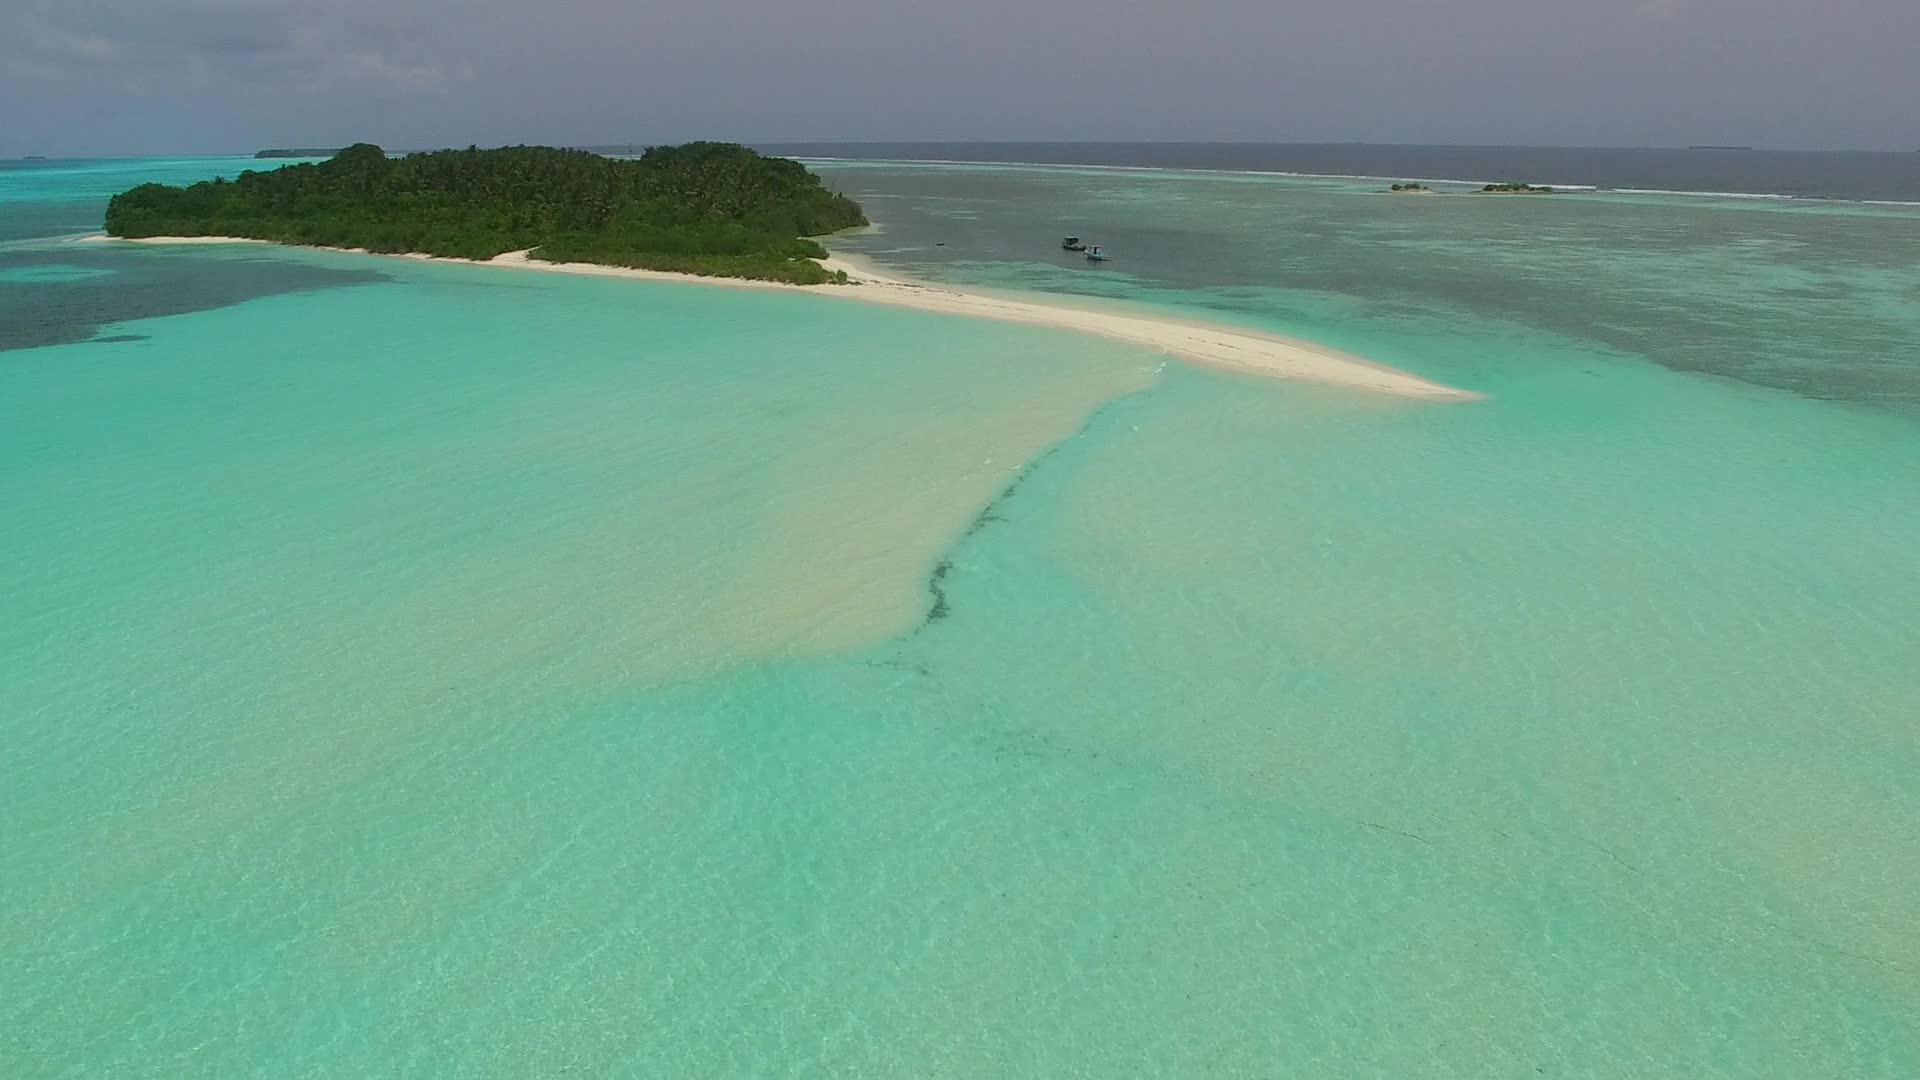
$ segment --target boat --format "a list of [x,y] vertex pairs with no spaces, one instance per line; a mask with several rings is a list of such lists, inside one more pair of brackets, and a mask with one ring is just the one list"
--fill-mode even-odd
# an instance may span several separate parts
[[1064,250],[1073,251],[1084,251],[1086,246],[1078,236],[1067,236],[1062,239],[1061,246]]
[[1085,248],[1085,257],[1091,261],[1107,261],[1111,258],[1104,251],[1100,245],[1090,245]]

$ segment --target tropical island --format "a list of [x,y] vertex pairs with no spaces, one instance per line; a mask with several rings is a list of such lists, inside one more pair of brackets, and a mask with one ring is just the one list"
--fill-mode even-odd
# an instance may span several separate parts
[[1526,183],[1509,181],[1500,183],[1490,183],[1481,188],[1479,193],[1505,194],[1551,194],[1556,190],[1550,186],[1538,186]]
[[1409,194],[1432,194],[1433,190],[1425,184],[1416,182],[1407,182],[1403,183],[1395,183],[1391,185],[1390,191],[1394,193]]
[[329,158],[339,153],[342,148],[270,148],[259,150],[252,156],[256,159],[322,158]]
[[742,145],[700,142],[649,149],[636,160],[619,160],[584,151],[525,146],[424,152],[393,158],[372,143],[349,146],[325,162],[299,164],[181,187],[146,183],[111,199],[104,228],[114,238],[225,237],[376,252],[487,260],[521,251],[527,259],[806,284],[843,283],[847,275],[818,263],[827,253],[812,237],[868,223],[857,202],[827,189],[819,177],[794,160],[763,156]]
[[369,257],[433,257],[463,260],[509,273],[529,271],[763,289],[847,285],[815,291],[857,302],[1056,328],[1130,343],[1206,365],[1262,376],[1303,379],[1416,398],[1467,402],[1479,396],[1319,345],[1234,327],[980,292],[899,278],[827,251],[812,237],[867,223],[857,202],[835,193],[802,164],[721,142],[650,148],[637,159],[615,159],[586,151],[531,147],[438,151],[391,158],[375,145],[358,144],[321,163],[302,163],[179,187],[148,183],[114,197],[107,208],[105,233],[88,241],[165,245],[275,243],[360,251]]

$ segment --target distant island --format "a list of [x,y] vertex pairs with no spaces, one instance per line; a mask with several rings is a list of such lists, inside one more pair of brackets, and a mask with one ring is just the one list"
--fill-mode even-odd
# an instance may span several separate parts
[[1408,182],[1404,183],[1392,183],[1390,192],[1406,194],[1433,194],[1432,189],[1427,185],[1416,182]]
[[342,148],[270,148],[257,151],[253,156],[256,159],[317,158],[329,158],[339,153]]
[[390,158],[378,145],[356,144],[322,163],[303,163],[180,187],[147,183],[113,197],[106,212],[105,232],[118,238],[234,236],[290,244],[485,260],[523,250],[533,259],[806,284],[845,283],[846,275],[817,263],[827,253],[812,237],[868,223],[857,202],[827,189],[819,177],[794,160],[764,156],[735,144],[698,142],[650,149],[636,160],[619,160],[584,151],[525,146],[439,151]]
[[1708,145],[1692,145],[1688,149],[1694,151],[1752,151],[1755,147],[1742,145]]
[[1478,193],[1506,194],[1551,194],[1556,190],[1549,186],[1538,186],[1527,183],[1509,182],[1485,184]]

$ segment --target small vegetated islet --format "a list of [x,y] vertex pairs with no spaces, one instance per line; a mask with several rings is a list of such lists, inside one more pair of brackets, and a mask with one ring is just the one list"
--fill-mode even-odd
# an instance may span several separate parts
[[483,260],[526,249],[534,259],[810,284],[845,282],[845,274],[819,265],[826,252],[812,237],[868,223],[860,207],[799,163],[733,144],[698,142],[650,149],[637,159],[615,159],[584,151],[531,146],[437,151],[391,157],[374,144],[352,145],[325,162],[298,164],[180,187],[146,183],[112,198],[107,211],[105,230],[116,237],[232,236],[295,244]]

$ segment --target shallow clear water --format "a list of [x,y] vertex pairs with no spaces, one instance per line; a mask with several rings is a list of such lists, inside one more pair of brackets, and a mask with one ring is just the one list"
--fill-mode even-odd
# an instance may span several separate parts
[[[1533,357],[1483,343],[1515,326],[1552,333],[1556,341],[1616,351],[1685,371],[1739,379],[1808,395],[1920,411],[1920,209],[1570,193],[1541,197],[1391,195],[1377,182],[1145,171],[830,162],[818,167],[870,207],[883,227],[846,245],[925,276],[967,284],[1095,295],[1193,308],[1314,338],[1336,335],[1367,355],[1412,367],[1446,363],[1424,339],[1470,337],[1500,368],[1536,363]],[[1058,246],[1063,233],[1104,245],[1115,260],[1096,265]],[[1379,338],[1410,338],[1415,347],[1386,355]]]
[[[0,352],[0,962],[0,1051],[10,1075],[1011,1075],[1908,1077],[1920,1071],[1920,750],[1912,723],[1920,693],[1920,427],[1898,392],[1827,401],[1632,351],[1546,290],[1535,308],[1420,293],[1389,273],[1311,291],[1239,262],[1253,240],[1210,244],[1219,280],[1131,263],[1109,295],[1301,333],[1490,394],[1486,403],[1447,407],[1201,372],[1098,340],[819,299],[254,249],[105,250],[172,296],[270,267],[301,287],[103,327],[96,340]],[[1895,255],[1795,221],[1826,253],[1726,261],[1708,288],[1757,306],[1750,273],[1876,274],[1887,299],[1828,319],[1779,319],[1777,350],[1812,387],[1862,386],[1853,357],[1878,356],[1896,387],[1915,358]],[[855,245],[919,273],[1054,290],[1085,282],[1046,255],[914,247],[929,193],[875,170],[859,182],[915,196],[869,203],[884,228]],[[1480,260],[1490,284],[1594,244],[1568,223],[1541,254],[1515,234]],[[985,176],[1010,219],[1053,214],[1051,179]],[[1159,185],[1125,197],[1203,229],[1210,188]],[[1454,229],[1403,221],[1354,259],[1457,243]],[[1639,341],[1698,317],[1678,303],[1640,313]],[[1618,269],[1596,272],[1597,310],[1628,309]],[[82,290],[100,279],[37,271],[36,287]],[[49,241],[31,256],[89,268]],[[1228,208],[1221,236],[1256,227]]]

